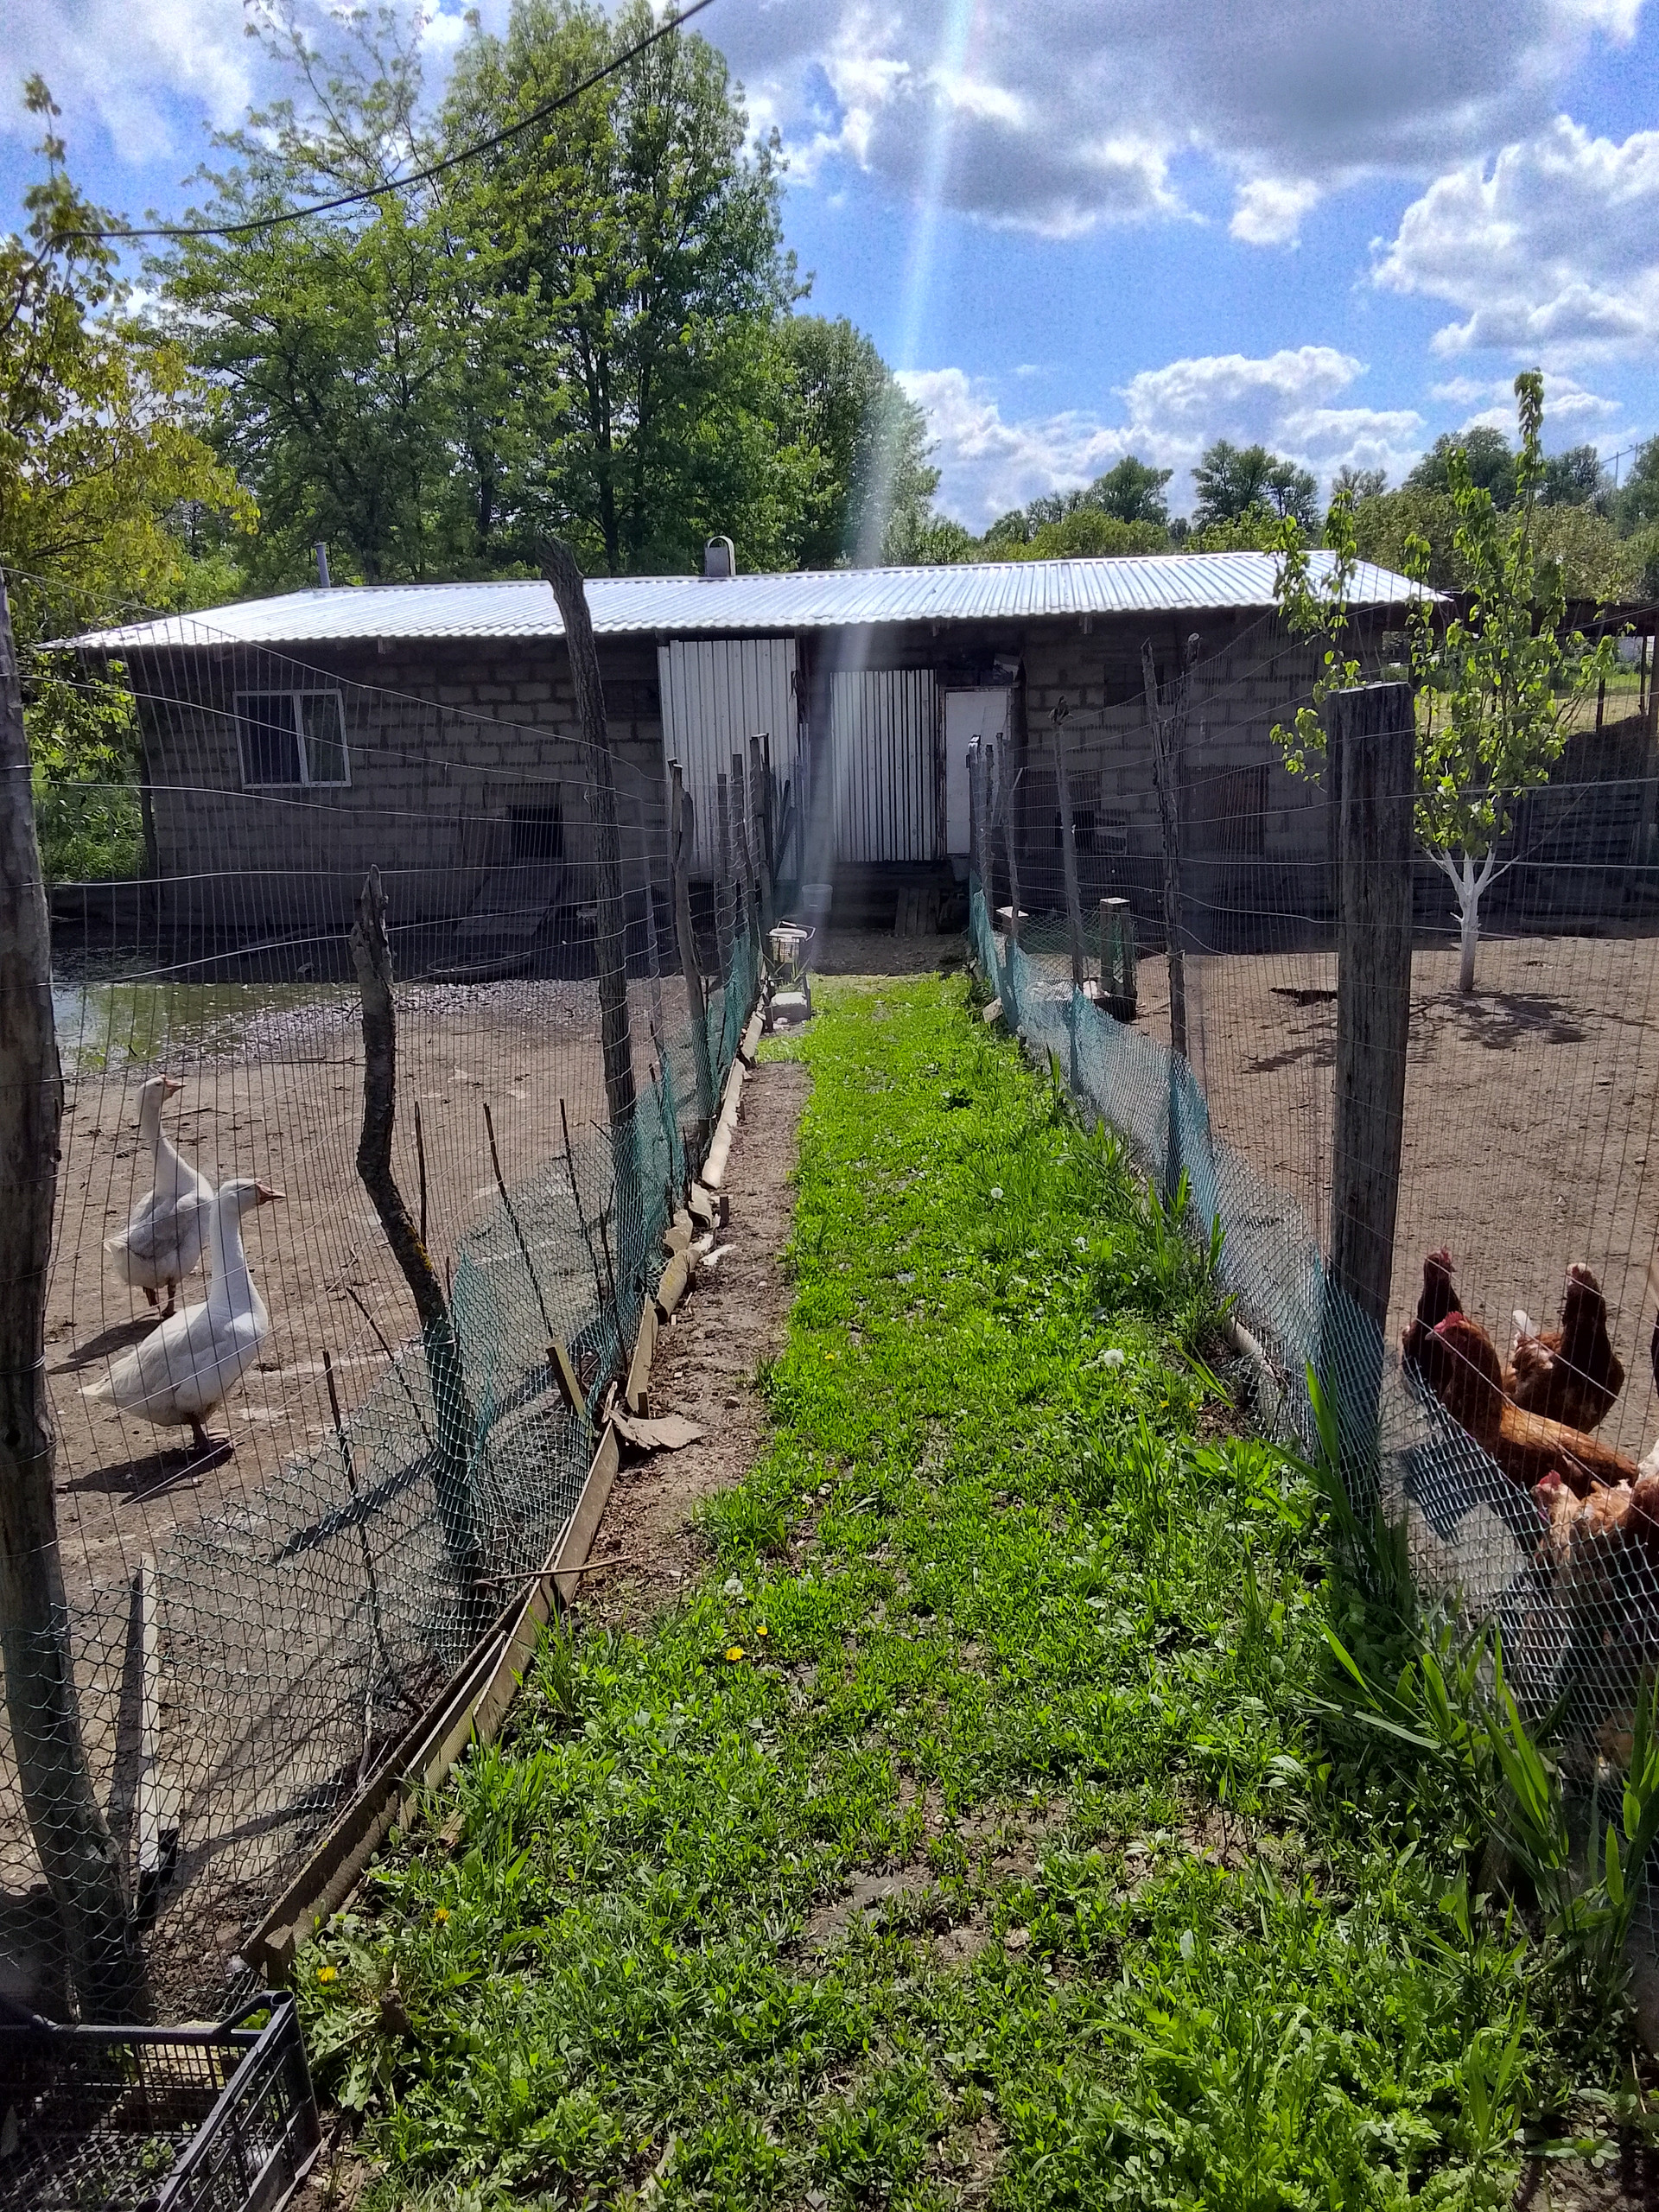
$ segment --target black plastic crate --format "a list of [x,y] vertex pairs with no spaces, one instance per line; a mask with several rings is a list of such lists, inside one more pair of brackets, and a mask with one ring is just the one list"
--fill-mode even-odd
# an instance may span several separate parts
[[[264,2000],[217,2026],[190,2029],[62,2027],[39,2021],[0,2027],[0,2212],[273,2212],[285,2203],[314,2157],[320,2139],[317,2113],[294,2003],[287,1998]],[[269,2010],[270,2018],[261,2029],[243,2024],[252,2012]]]

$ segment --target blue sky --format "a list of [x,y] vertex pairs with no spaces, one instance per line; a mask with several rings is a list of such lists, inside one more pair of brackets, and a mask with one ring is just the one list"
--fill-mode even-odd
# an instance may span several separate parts
[[[1545,367],[1549,446],[1591,441],[1606,455],[1659,430],[1659,0],[715,0],[697,25],[729,54],[757,124],[780,130],[790,163],[786,226],[820,311],[849,315],[872,334],[927,411],[943,474],[939,504],[974,527],[1041,491],[1084,480],[1128,450],[1173,469],[1173,503],[1190,504],[1190,464],[1211,437],[1262,438],[1328,476],[1344,461],[1387,467],[1395,481],[1434,435],[1483,419],[1513,423],[1508,387],[1518,366]],[[232,125],[268,84],[238,0],[0,0],[14,93],[0,119],[0,192],[14,220],[35,133],[16,96],[29,69],[42,71],[60,103],[76,175],[114,207],[176,213],[212,127]],[[463,28],[452,0],[426,34],[434,87]],[[485,24],[499,28],[507,0],[484,0]]]

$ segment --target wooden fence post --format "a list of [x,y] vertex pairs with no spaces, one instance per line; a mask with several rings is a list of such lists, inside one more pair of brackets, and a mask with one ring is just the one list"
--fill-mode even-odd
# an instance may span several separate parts
[[772,812],[769,770],[763,736],[755,733],[749,737],[749,792],[754,833],[752,862],[756,874],[760,927],[762,932],[770,928],[773,918],[771,838]]
[[978,753],[976,868],[980,878],[988,926],[994,935],[995,910],[991,823],[998,764],[996,747],[988,742],[982,744]]
[[1412,960],[1412,867],[1415,743],[1414,698],[1410,685],[1395,682],[1333,693],[1325,710],[1341,755],[1340,857],[1338,878],[1338,982],[1330,1289],[1322,1334],[1321,1376],[1337,1406],[1354,1502],[1373,1478],[1384,1338],[1391,1286],[1403,1125]]
[[1103,898],[1099,904],[1099,938],[1102,996],[1109,1010],[1118,1021],[1133,1020],[1137,1007],[1136,950],[1132,905],[1127,898]]
[[1018,832],[1015,819],[1015,796],[1020,772],[1009,775],[1006,744],[1001,766],[1005,853],[1008,874],[1010,899],[1009,941],[1014,947],[1020,944],[1020,900],[1017,855]]
[[1179,753],[1185,715],[1185,677],[1178,679],[1177,699],[1167,715],[1162,708],[1151,643],[1142,646],[1142,671],[1151,734],[1154,781],[1160,822],[1162,849],[1162,900],[1168,971],[1172,1050],[1182,1059],[1187,1058],[1187,1039],[1181,893],[1179,803],[1180,764]]
[[1070,709],[1063,695],[1053,708],[1051,719],[1058,795],[1061,818],[1063,868],[1073,992],[1083,995],[1086,987],[1084,943],[1076,851],[1075,830],[1062,733]]
[[59,1161],[63,1090],[53,1012],[48,914],[36,839],[22,694],[3,582],[0,578],[0,1634],[11,1750],[26,1816],[60,1921],[65,1959],[84,2019],[125,2020],[143,2011],[143,1973],[124,1892],[120,1859],[96,1794],[81,1732],[55,1509],[55,1437],[46,1382],[44,1320]]
[[604,709],[602,685],[582,575],[568,547],[556,538],[545,541],[541,549],[543,573],[553,589],[561,611],[578,715],[587,753],[589,796],[593,809],[598,899],[597,959],[603,1066],[613,1136],[627,1139],[616,1155],[619,1182],[624,1179],[624,1160],[631,1161],[635,1093],[626,985],[626,918],[613,762]]
[[742,891],[745,921],[759,976],[761,935],[759,895],[748,832],[747,783],[744,753],[739,749],[732,753],[733,772],[732,790],[734,801],[733,823]]
[[356,1165],[419,1315],[437,1436],[433,1473],[442,1535],[461,1594],[464,1649],[481,1623],[482,1602],[475,1580],[480,1555],[471,1470],[475,1425],[448,1304],[442,1284],[395,1178],[391,1164],[397,1085],[397,1033],[391,956],[385,923],[387,904],[377,868],[371,868],[357,902],[349,944],[359,990],[365,1056],[363,1113]]
[[733,924],[730,877],[731,853],[729,802],[727,776],[721,772],[716,778],[717,835],[717,868],[715,897],[717,960],[722,979],[729,979]]
[[714,1082],[708,1034],[707,1007],[696,943],[690,895],[690,857],[694,838],[695,810],[690,795],[685,791],[680,762],[672,760],[669,765],[671,781],[671,838],[676,928],[685,986],[704,1143],[712,1131],[715,1116]]
[[1413,695],[1408,683],[1380,683],[1332,695],[1325,711],[1340,724],[1342,775],[1341,862],[1338,875],[1337,1046],[1332,1209],[1332,1281],[1380,1327],[1385,1325],[1389,1299],[1402,1132],[1412,953],[1411,874],[1414,762]]

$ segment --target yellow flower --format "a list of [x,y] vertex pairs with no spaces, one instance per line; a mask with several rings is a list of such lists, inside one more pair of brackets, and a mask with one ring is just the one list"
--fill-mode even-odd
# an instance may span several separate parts
[[447,1922],[450,1916],[448,1909],[441,1906],[434,1910],[432,1916],[435,1924],[442,1924]]
[[760,1638],[766,1638],[769,1634],[769,1629],[765,1622],[759,1622],[754,1624],[754,1632]]
[[326,1984],[334,1982],[338,1978],[338,1968],[331,1963],[319,1967],[316,1970],[316,1978],[319,1982]]
[[725,1656],[728,1662],[741,1662],[745,1656],[744,1648],[740,1644],[734,1644],[727,1649]]

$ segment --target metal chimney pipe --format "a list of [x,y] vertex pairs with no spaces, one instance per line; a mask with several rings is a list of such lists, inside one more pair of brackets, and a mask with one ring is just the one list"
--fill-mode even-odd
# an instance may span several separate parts
[[324,589],[331,588],[326,541],[317,541],[315,546],[315,560],[320,586]]

